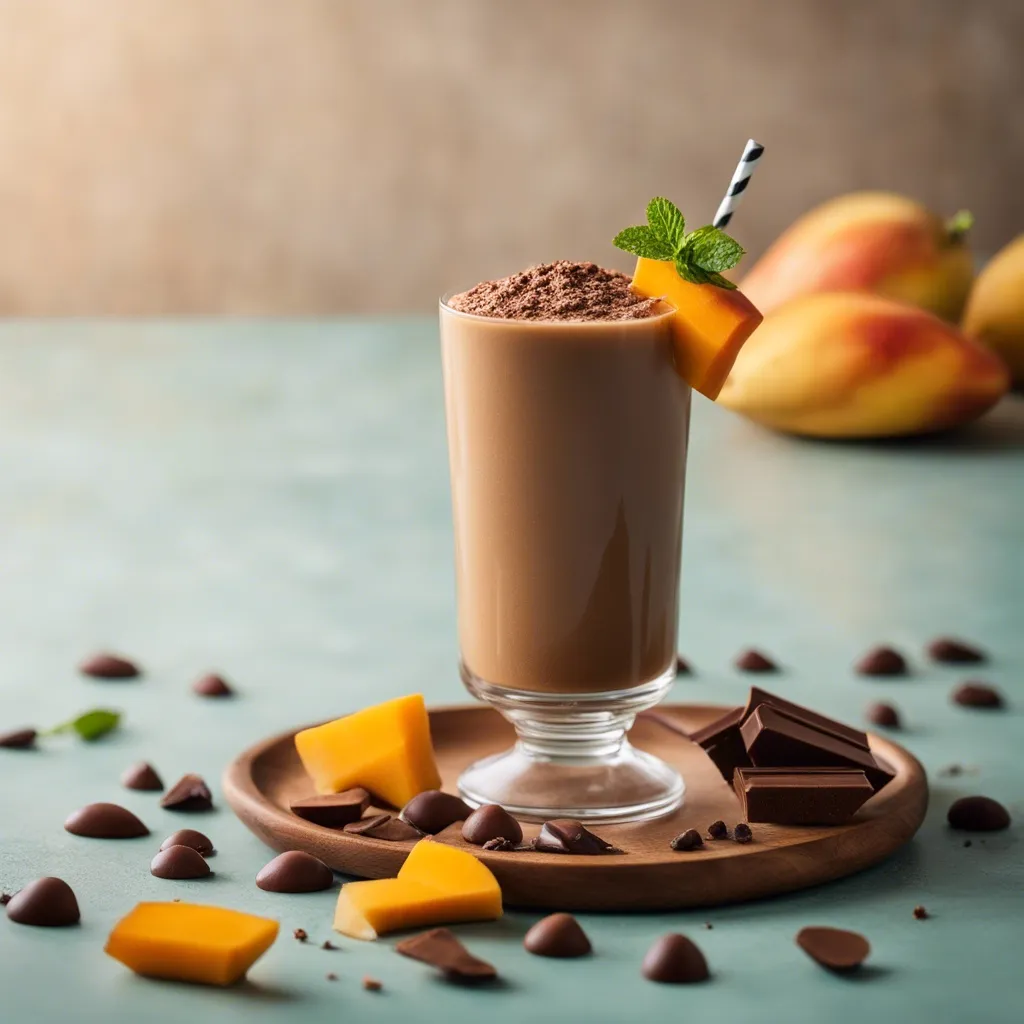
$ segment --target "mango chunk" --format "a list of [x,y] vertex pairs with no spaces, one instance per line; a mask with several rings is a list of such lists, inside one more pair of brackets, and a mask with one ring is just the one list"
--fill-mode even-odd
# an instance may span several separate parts
[[422,695],[415,694],[392,700],[298,733],[295,738],[297,752],[318,793],[333,793],[358,786],[367,789],[378,798],[400,808],[420,792],[442,787],[434,758],[427,713]]
[[274,942],[279,930],[278,922],[229,909],[185,903],[144,902],[139,904],[113,928],[104,951],[139,974],[153,977],[223,986],[231,985],[243,977],[251,966]]
[[400,870],[397,878],[348,883],[343,886],[337,903],[334,929],[356,939],[372,940],[385,933],[401,929],[467,921],[496,919],[502,915],[501,888],[488,868],[469,853],[425,838],[415,845]]
[[674,334],[676,367],[681,376],[695,389],[713,400],[717,397],[743,344],[762,321],[763,316],[741,292],[707,284],[697,285],[681,279],[672,262],[654,260],[640,257],[631,283],[634,291],[650,298],[662,298],[675,308],[672,323]]

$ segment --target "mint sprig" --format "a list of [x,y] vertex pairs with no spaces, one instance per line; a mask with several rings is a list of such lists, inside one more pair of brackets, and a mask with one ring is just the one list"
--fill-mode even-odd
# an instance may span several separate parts
[[75,718],[49,729],[46,734],[57,734],[75,731],[83,740],[91,742],[116,729],[119,724],[121,716],[119,712],[103,709],[95,709],[79,715]]
[[623,229],[612,242],[616,247],[639,257],[672,262],[681,278],[695,284],[708,284],[727,289],[735,289],[736,285],[722,276],[722,272],[737,265],[745,252],[735,239],[710,224],[686,234],[684,216],[675,205],[663,197],[655,197],[647,206],[647,224]]

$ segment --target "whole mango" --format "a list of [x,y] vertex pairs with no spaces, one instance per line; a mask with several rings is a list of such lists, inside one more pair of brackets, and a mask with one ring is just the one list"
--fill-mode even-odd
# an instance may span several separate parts
[[986,412],[1009,388],[1009,374],[997,356],[936,316],[900,302],[866,293],[825,293],[801,297],[768,314],[740,351],[730,376],[720,394],[718,402],[763,425],[793,434],[834,438],[871,438],[934,432],[966,423]]
[[742,281],[743,292],[764,314],[797,296],[816,292],[863,291],[884,295],[924,308],[952,322],[959,322],[973,279],[973,261],[964,237],[972,219],[963,212],[946,222],[917,202],[894,193],[863,192],[843,196],[820,205],[795,221],[751,268]]
[[983,269],[979,275],[969,299],[963,322],[964,331],[995,351],[1009,367],[1013,383],[1018,386],[1024,385],[1024,235],[1021,235],[998,253]]

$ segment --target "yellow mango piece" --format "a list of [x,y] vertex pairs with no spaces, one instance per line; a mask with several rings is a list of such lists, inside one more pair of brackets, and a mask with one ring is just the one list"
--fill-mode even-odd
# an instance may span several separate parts
[[334,929],[356,939],[372,940],[381,934],[401,929],[457,922],[494,919],[502,916],[501,888],[488,868],[469,853],[425,838],[415,845],[400,870],[397,878],[348,883],[343,886],[337,903]]
[[631,283],[635,292],[650,298],[662,298],[676,310],[672,318],[676,367],[681,376],[695,389],[713,400],[717,397],[743,344],[762,321],[762,315],[741,292],[707,284],[698,285],[681,279],[672,262],[648,259],[640,257]]
[[223,986],[230,985],[241,979],[252,965],[273,943],[279,931],[278,922],[229,909],[185,903],[143,903],[139,904],[113,928],[104,951],[139,974],[153,977]]
[[441,788],[441,781],[434,758],[427,713],[422,695],[416,694],[392,700],[298,733],[295,738],[297,752],[318,793],[329,794],[355,787],[365,788],[378,798],[400,808],[422,791]]

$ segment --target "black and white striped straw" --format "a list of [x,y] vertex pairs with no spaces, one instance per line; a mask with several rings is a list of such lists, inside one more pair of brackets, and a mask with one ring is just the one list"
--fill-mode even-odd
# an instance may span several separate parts
[[764,151],[764,147],[753,139],[749,139],[734,173],[728,189],[714,217],[713,226],[717,228],[725,228],[732,218],[734,212]]

